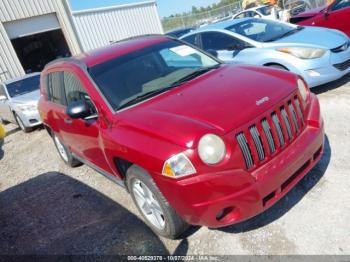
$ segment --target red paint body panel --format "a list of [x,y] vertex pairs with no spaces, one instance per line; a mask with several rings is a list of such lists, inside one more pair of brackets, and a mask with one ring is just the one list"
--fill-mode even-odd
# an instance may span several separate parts
[[350,6],[342,9],[332,11],[332,6],[337,2],[333,2],[332,4],[327,7],[318,8],[313,10],[311,10],[301,13],[296,16],[292,18],[306,18],[296,24],[300,24],[298,25],[313,26],[325,27],[327,28],[336,29],[345,33],[350,37]]
[[[68,127],[64,120],[68,118],[63,107],[48,101],[44,81],[42,81],[42,95],[38,105],[44,124],[52,130],[73,153],[109,174],[121,179],[114,162],[115,158],[121,158],[137,165],[148,171],[161,191],[180,216],[189,223],[214,227],[218,227],[242,221],[263,211],[289,191],[318,161],[321,154],[314,155],[322,149],[324,137],[323,126],[317,96],[310,95],[303,112],[305,121],[304,127],[290,144],[277,149],[275,153],[261,162],[256,161],[253,167],[247,171],[242,153],[235,138],[236,134],[259,122],[292,99],[299,96],[296,82],[298,77],[291,73],[267,68],[247,66],[223,65],[218,69],[207,73],[177,88],[117,113],[112,111],[85,70],[72,62],[62,61],[48,66],[42,73],[42,79],[51,72],[69,71],[75,74],[86,89],[98,112],[98,119],[93,121],[76,120]],[[154,36],[134,40],[78,57],[87,66],[95,65],[121,55],[164,41],[169,41],[168,37]],[[199,158],[197,150],[199,138],[208,133],[213,133],[222,137],[227,147],[226,157],[220,164],[213,166],[206,165]],[[185,153],[197,170],[196,174],[175,180],[161,175],[164,162],[172,156],[181,152]],[[215,219],[217,215],[223,208],[232,208],[231,213],[222,220]],[[257,106],[257,100],[268,96],[268,102]],[[273,192],[275,196],[264,204],[263,199]],[[282,186],[293,174],[295,178],[286,186]],[[268,140],[263,139],[264,148]],[[309,164],[301,170],[305,163]],[[258,158],[255,152],[254,159]]]

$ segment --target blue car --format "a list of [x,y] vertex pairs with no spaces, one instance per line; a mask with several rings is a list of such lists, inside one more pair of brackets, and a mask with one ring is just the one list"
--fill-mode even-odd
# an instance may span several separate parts
[[350,72],[350,41],[346,34],[339,31],[330,29],[315,27],[304,27],[281,22],[256,18],[247,18],[243,19],[237,19],[220,23],[213,24],[199,29],[183,36],[181,39],[202,49],[226,62],[239,63],[243,63],[255,65],[268,66],[291,71],[303,77],[311,88],[313,87],[333,81],[338,79]]

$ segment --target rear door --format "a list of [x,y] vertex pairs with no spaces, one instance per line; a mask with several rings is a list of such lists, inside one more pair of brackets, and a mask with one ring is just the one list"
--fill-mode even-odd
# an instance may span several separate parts
[[10,121],[14,121],[14,118],[11,109],[9,105],[9,97],[5,89],[4,85],[0,84],[0,96],[3,96],[7,98],[6,100],[0,100],[0,117],[5,120]]

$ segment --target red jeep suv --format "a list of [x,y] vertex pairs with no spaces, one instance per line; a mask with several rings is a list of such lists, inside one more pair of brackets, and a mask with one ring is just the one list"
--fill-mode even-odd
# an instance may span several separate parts
[[323,122],[317,97],[310,92],[304,81],[294,74],[279,70],[260,67],[223,64],[215,58],[179,40],[164,36],[143,36],[119,42],[104,48],[72,58],[55,61],[46,66],[41,77],[41,96],[39,108],[43,122],[54,142],[62,159],[71,167],[84,163],[125,188],[129,193],[148,225],[158,234],[172,239],[184,232],[189,225],[203,225],[215,228],[237,223],[261,213],[283,197],[316,163],[322,155],[324,138]]

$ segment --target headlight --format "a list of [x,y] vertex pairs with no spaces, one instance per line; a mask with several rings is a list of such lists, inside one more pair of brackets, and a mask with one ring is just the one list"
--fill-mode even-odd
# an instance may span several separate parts
[[226,152],[226,147],[224,142],[221,138],[216,135],[212,134],[207,134],[200,139],[198,148],[198,152],[201,159],[204,163],[211,165],[217,164],[223,160],[225,156]]
[[17,105],[17,109],[21,111],[33,111],[37,110],[37,106],[35,105]]
[[196,170],[189,159],[182,153],[179,154],[174,156],[167,160],[164,164],[162,172],[163,175],[173,178],[176,178],[193,174],[197,173],[196,172]]
[[285,47],[287,48],[283,48],[277,49],[277,51],[290,54],[298,58],[304,59],[308,59],[319,58],[323,56],[326,52],[327,51],[326,49],[316,48],[310,48],[292,47]]
[[297,84],[298,84],[298,88],[302,99],[304,103],[307,101],[307,98],[309,91],[308,87],[305,85],[304,81],[303,81],[300,79],[298,79]]

